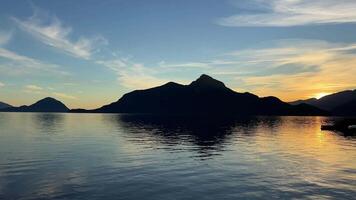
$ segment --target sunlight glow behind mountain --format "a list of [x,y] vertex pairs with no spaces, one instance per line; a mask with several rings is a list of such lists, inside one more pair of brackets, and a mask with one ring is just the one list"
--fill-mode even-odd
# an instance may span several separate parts
[[318,99],[322,98],[323,97],[331,94],[332,93],[324,92],[319,92],[321,93],[317,93],[314,97]]

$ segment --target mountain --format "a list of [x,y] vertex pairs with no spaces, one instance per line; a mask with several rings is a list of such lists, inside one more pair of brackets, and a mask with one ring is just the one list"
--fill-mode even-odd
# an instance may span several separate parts
[[338,106],[332,110],[332,112],[334,115],[345,116],[356,116],[356,99],[353,100],[348,102],[339,106]]
[[250,93],[239,93],[232,90],[225,86],[225,84],[204,74],[187,86],[172,82],[167,83],[161,86],[143,90],[137,90],[126,94],[117,101],[90,112],[117,113],[145,113],[168,114],[221,114],[244,115],[322,115],[327,114],[323,111],[310,105],[302,105],[294,106],[284,102],[275,97],[266,97],[262,98]]
[[312,103],[311,105],[313,105],[321,109],[328,110],[332,110],[336,108],[337,107],[352,101],[355,100],[356,100],[356,90],[346,90],[348,91],[344,91],[340,92],[325,96]]
[[29,106],[12,107],[3,109],[1,110],[0,111],[5,112],[68,112],[69,110],[63,103],[53,98],[48,97],[41,100],[40,100],[33,104]]
[[291,102],[288,103],[292,105],[297,105],[302,104],[302,103],[311,105],[312,104],[318,100],[317,98],[311,98],[303,100],[298,100]]
[[319,99],[315,99],[299,100],[294,102],[290,102],[290,104],[295,105],[302,103],[305,103],[319,108],[324,110],[331,111],[332,111],[337,108],[355,100],[356,100],[356,90],[345,90],[347,91],[343,91],[325,96]]
[[2,109],[12,107],[12,106],[6,103],[2,102],[0,102],[0,109]]

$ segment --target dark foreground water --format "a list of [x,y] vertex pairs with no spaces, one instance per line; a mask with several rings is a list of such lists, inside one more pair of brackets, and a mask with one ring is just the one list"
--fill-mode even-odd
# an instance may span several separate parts
[[0,199],[160,199],[164,200],[181,199],[267,199],[280,198],[284,199],[297,198],[322,199],[356,199],[356,138],[348,137],[329,132],[320,132],[321,122],[332,118],[314,117],[262,117],[239,119],[229,119],[165,118],[149,116],[87,114],[42,114],[20,113],[0,113]]

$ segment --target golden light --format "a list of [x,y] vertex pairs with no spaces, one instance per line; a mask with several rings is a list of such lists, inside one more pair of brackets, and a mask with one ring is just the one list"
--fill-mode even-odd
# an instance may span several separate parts
[[315,96],[314,97],[318,99],[319,99],[327,95],[332,94],[330,93],[323,92],[315,94]]

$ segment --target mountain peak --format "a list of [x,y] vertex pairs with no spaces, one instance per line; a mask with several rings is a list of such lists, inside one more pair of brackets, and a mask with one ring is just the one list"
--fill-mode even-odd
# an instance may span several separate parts
[[44,98],[38,101],[58,101],[58,100],[51,97],[46,97]]
[[41,99],[34,103],[33,105],[37,105],[48,104],[59,105],[63,103],[58,100],[54,98],[50,97],[46,97],[46,98]]
[[201,75],[200,76],[196,81],[199,81],[197,82],[202,81],[216,81],[221,82],[217,80],[208,75],[204,74],[203,74]]
[[222,82],[213,78],[212,77],[205,74],[202,74],[199,78],[191,83],[190,86],[197,87],[202,87],[207,88],[205,87],[214,88],[226,88],[225,84]]
[[170,81],[171,82],[167,82],[167,83],[162,86],[165,86],[171,87],[182,86],[180,84]]
[[212,77],[206,74],[201,74],[199,78],[197,79],[214,79]]

